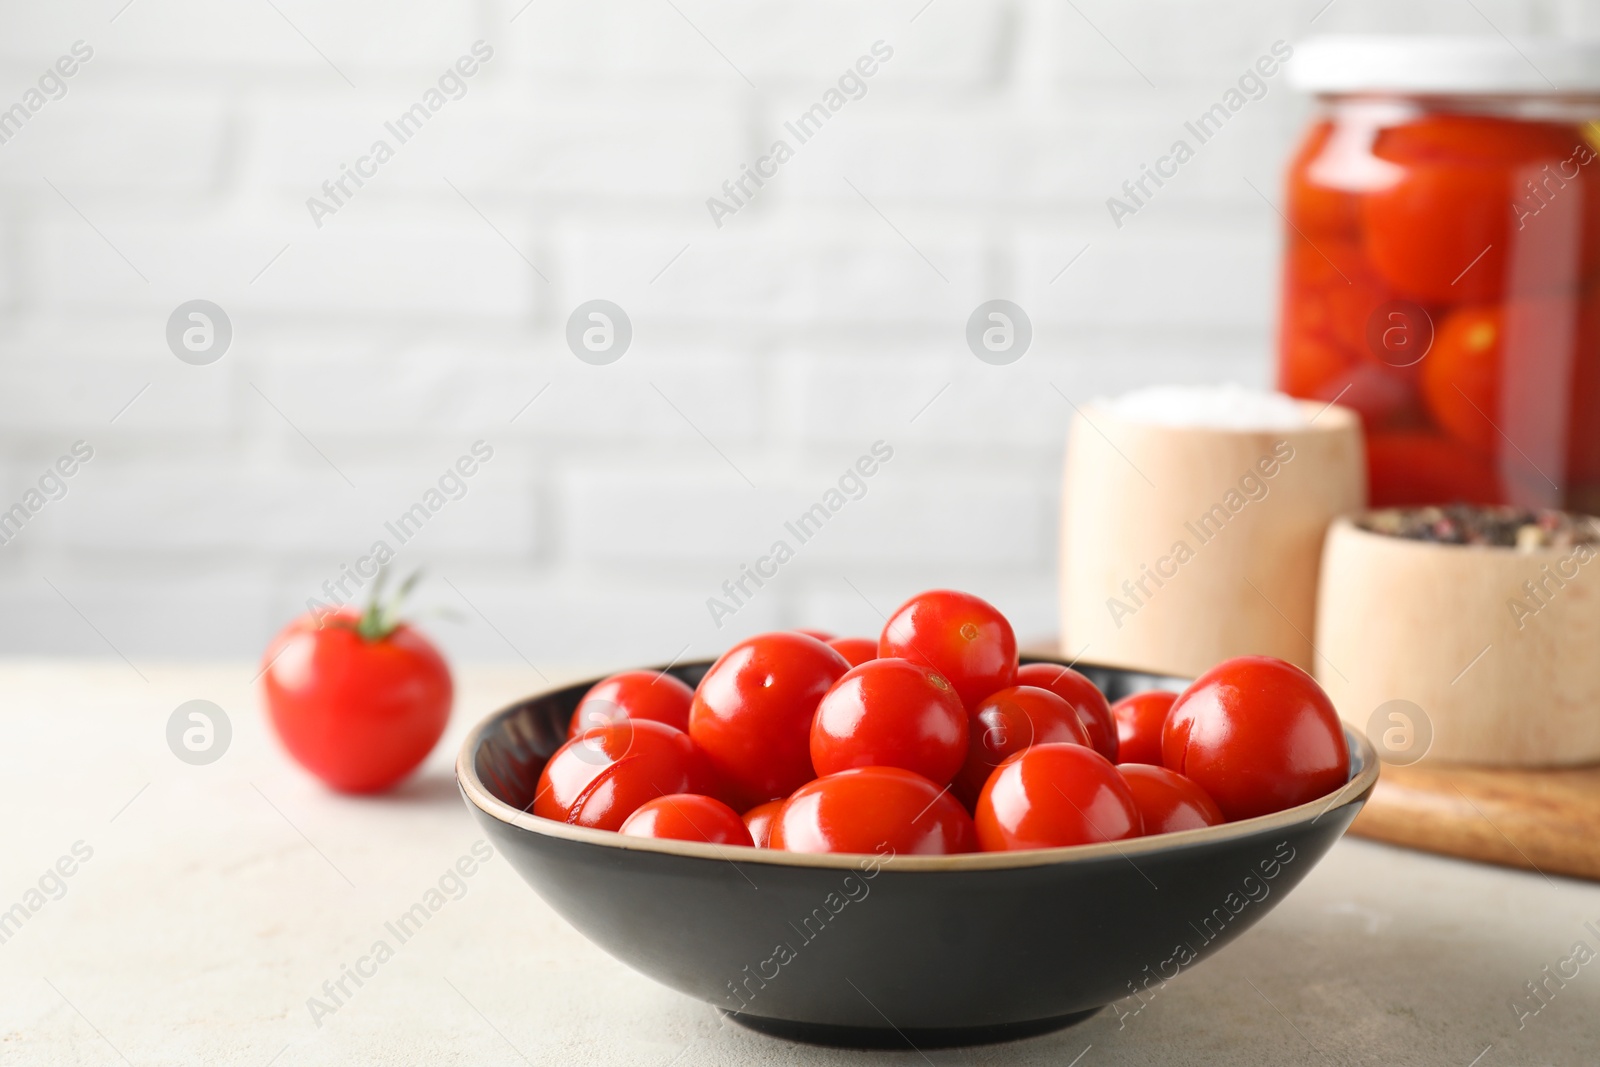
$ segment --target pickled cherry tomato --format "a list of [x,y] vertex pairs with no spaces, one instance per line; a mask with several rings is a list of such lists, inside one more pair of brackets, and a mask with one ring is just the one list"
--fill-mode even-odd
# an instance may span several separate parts
[[868,767],[849,770],[815,780],[801,787],[786,801],[770,829],[770,848],[799,852],[925,854],[950,854],[974,851],[977,847],[972,818],[948,792],[920,775],[895,767]]
[[689,735],[707,757],[731,797],[743,807],[786,796],[813,777],[810,752],[811,720],[821,696],[850,668],[842,656],[815,638],[792,632],[777,632],[757,636],[736,644],[714,663],[696,689],[690,715]]
[[913,771],[942,786],[949,783],[966,759],[968,743],[967,712],[950,683],[931,668],[902,659],[880,658],[851,669],[820,699],[812,724],[810,738],[811,765],[820,777],[857,767],[892,766]]
[[[1499,299],[1510,284],[1524,293],[1557,284],[1581,269],[1560,252],[1567,247],[1568,236],[1553,227],[1522,226],[1512,206],[1525,194],[1519,180],[1539,173],[1542,165],[1557,166],[1584,149],[1582,136],[1573,125],[1439,112],[1384,130],[1373,147],[1375,156],[1401,165],[1395,182],[1367,193],[1363,206],[1363,230],[1366,250],[1378,272],[1414,299],[1447,302],[1485,302]],[[1579,172],[1569,220],[1579,221],[1595,201],[1595,177]],[[1581,270],[1588,271],[1598,264],[1586,254]]]
[[1215,802],[1194,782],[1163,767],[1139,763],[1125,763],[1116,768],[1127,784],[1140,811],[1145,835],[1167,833],[1218,825],[1225,821]]
[[1332,121],[1325,119],[1314,124],[1308,131],[1290,163],[1288,187],[1288,210],[1301,232],[1316,240],[1328,237],[1353,237],[1356,233],[1359,216],[1359,196],[1348,190],[1329,186],[1313,180],[1309,172],[1311,162],[1330,150],[1330,142],[1338,131]]
[[1058,847],[1125,839],[1142,834],[1142,818],[1129,786],[1113,765],[1095,750],[1074,744],[1056,743],[1034,746],[1010,757],[995,770],[978,799],[975,816],[979,844],[986,851],[996,851]]
[[786,801],[781,799],[766,802],[746,811],[743,816],[743,821],[756,847],[767,848],[769,844],[771,824]]
[[547,762],[541,774],[533,812],[536,816],[583,826],[615,831],[645,801],[668,794],[704,792],[709,780],[703,759],[688,735],[664,724],[646,720],[628,720],[590,729],[562,745]]
[[1503,497],[1500,480],[1489,460],[1440,435],[1423,431],[1371,432],[1365,441],[1370,505],[1376,507],[1461,502],[1497,502]]
[[995,767],[1011,756],[1035,744],[1062,742],[1091,747],[1090,737],[1079,714],[1068,702],[1049,690],[1030,685],[1018,685],[995,692],[976,705],[969,722],[969,736],[966,760],[952,784],[952,793],[971,810]]
[[1514,191],[1506,175],[1495,171],[1420,164],[1407,167],[1407,173],[1392,187],[1368,193],[1362,208],[1367,252],[1377,270],[1409,298],[1424,301],[1490,301],[1503,293],[1506,268],[1507,228]]
[[1047,689],[1067,702],[1081,719],[1093,748],[1114,763],[1118,758],[1118,741],[1117,728],[1107,699],[1088,677],[1072,668],[1053,664],[1029,664],[1018,669],[1015,684]]
[[1481,452],[1489,452],[1498,436],[1493,422],[1499,411],[1500,352],[1503,332],[1503,318],[1501,305],[1465,306],[1453,311],[1441,324],[1436,341],[1421,368],[1423,394],[1432,418],[1453,437]]
[[1459,165],[1502,166],[1519,160],[1567,158],[1582,138],[1571,124],[1555,122],[1534,122],[1523,118],[1511,119],[1492,116],[1440,112],[1417,117],[1382,130],[1373,151],[1380,157],[1406,164],[1418,162],[1454,163]]
[[[1288,322],[1280,344],[1279,386],[1292,396],[1319,398],[1325,396],[1330,401],[1342,392],[1357,361],[1356,355],[1330,338],[1302,329],[1288,329]],[[1283,317],[1290,322],[1301,314],[1300,305],[1307,299],[1297,291],[1285,295]]]
[[581,700],[569,724],[567,738],[576,737],[586,729],[628,719],[642,719],[664,723],[686,732],[694,690],[673,676],[653,671],[627,671],[610,676],[591,687]]
[[[1591,426],[1600,415],[1600,279],[1596,279],[1579,297],[1577,341],[1570,398],[1565,408],[1569,426]],[[1592,431],[1586,433],[1570,433],[1568,444],[1568,473],[1575,485],[1565,504],[1568,509],[1588,514],[1600,514],[1600,434]]]
[[1309,674],[1285,661],[1263,656],[1248,656],[1227,660],[1201,675],[1174,702],[1163,729],[1163,765],[1200,785],[1230,821],[1259,816],[1310,802],[1346,784],[1350,760],[1341,722],[1327,695]]
[[841,655],[853,668],[878,657],[878,642],[873,638],[850,637],[839,637],[825,642]]
[[[1554,238],[1558,247],[1565,246],[1565,236],[1538,232],[1545,227],[1582,227],[1586,234],[1580,273],[1587,274],[1600,265],[1600,247],[1594,242],[1600,231],[1592,224],[1600,204],[1600,186],[1588,169],[1595,158],[1594,129],[1563,122],[1545,122],[1444,112],[1430,115],[1384,130],[1375,145],[1375,154],[1408,167],[1418,164],[1502,171],[1513,195],[1508,219],[1508,242],[1515,245],[1517,237],[1545,241]],[[1544,212],[1545,201],[1555,193],[1575,193],[1566,212]],[[1548,265],[1567,275],[1573,267],[1559,256],[1548,256]],[[1550,278],[1524,277],[1514,280],[1535,288]],[[1519,271],[1540,270],[1539,263],[1519,262]]]
[[620,832],[627,836],[658,838],[732,845],[753,846],[752,836],[740,816],[725,804],[711,797],[695,794],[670,794],[644,802],[621,824]]
[[974,595],[946,590],[932,590],[911,598],[891,615],[879,639],[879,656],[886,658],[903,658],[931,667],[950,682],[968,709],[991,693],[1012,684],[1017,668],[1017,647],[1011,625],[996,608]]
[[1386,352],[1374,349],[1368,328],[1375,316],[1381,318],[1383,308],[1400,300],[1404,294],[1372,270],[1357,245],[1347,242],[1326,245],[1315,251],[1319,260],[1325,254],[1333,259],[1332,263],[1323,262],[1335,276],[1326,280],[1322,293],[1327,313],[1327,332],[1349,351],[1357,353],[1363,361],[1388,363],[1399,362]]
[[[1569,510],[1600,511],[1600,436],[1586,430],[1600,415],[1600,326],[1589,325],[1600,310],[1593,286],[1600,267],[1600,137],[1593,123],[1540,120],[1486,100],[1457,108],[1422,99],[1340,97],[1308,131],[1291,164],[1279,344],[1279,385],[1294,396],[1340,403],[1359,412],[1367,431],[1370,501],[1375,506],[1468,502],[1558,503]],[[1479,103],[1502,114],[1472,113]]]
[[1423,420],[1416,384],[1417,374],[1414,368],[1398,369],[1367,361],[1353,368],[1337,391],[1321,390],[1317,398],[1338,403],[1355,411],[1362,419],[1364,427],[1369,431],[1419,425]]
[[1162,765],[1162,730],[1169,711],[1179,694],[1156,690],[1133,694],[1120,700],[1111,707],[1118,734],[1120,764],[1145,764]]

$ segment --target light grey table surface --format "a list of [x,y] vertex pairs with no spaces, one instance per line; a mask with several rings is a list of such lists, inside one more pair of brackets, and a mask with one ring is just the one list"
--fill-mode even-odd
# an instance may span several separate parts
[[[289,763],[266,730],[244,666],[157,666],[99,662],[0,662],[0,910],[22,903],[28,914],[0,943],[0,1064],[107,1065],[541,1064],[609,1063],[655,1067],[727,1064],[1238,1064],[1590,1065],[1600,1063],[1600,958],[1578,965],[1576,944],[1600,954],[1600,886],[1447,860],[1347,838],[1253,931],[1167,986],[1136,1014],[1133,1001],[1056,1035],[976,1049],[863,1053],[789,1045],[723,1023],[717,1012],[634,973],[591,945],[544,905],[498,855],[450,890],[438,912],[335,1011],[315,1018],[307,1003],[384,934],[384,924],[423,898],[481,837],[455,792],[450,769],[456,745],[472,719],[543,684],[527,670],[464,670],[451,732],[418,776],[387,799],[336,798]],[[234,733],[228,752],[208,767],[180,763],[164,740],[168,716],[186,699],[210,699],[227,711]],[[45,875],[78,848],[69,878]],[[1529,999],[1528,983],[1545,982],[1545,1004]]]

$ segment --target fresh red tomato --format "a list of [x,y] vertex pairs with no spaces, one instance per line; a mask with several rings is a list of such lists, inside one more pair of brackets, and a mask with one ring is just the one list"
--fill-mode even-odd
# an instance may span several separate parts
[[695,794],[670,794],[643,802],[621,825],[620,831],[623,835],[747,846],[753,846],[752,835],[739,815],[725,804],[711,797]]
[[679,679],[667,674],[651,671],[628,671],[613,675],[594,685],[582,698],[569,724],[568,739],[576,737],[586,729],[628,719],[641,719],[660,722],[686,732],[694,691]]
[[1167,833],[1218,825],[1225,821],[1215,802],[1194,782],[1163,767],[1139,763],[1125,763],[1116,768],[1127,784],[1140,811],[1145,835]]
[[375,606],[364,613],[351,609],[300,617],[283,629],[267,647],[261,680],[270,720],[280,740],[295,760],[330,787],[347,793],[372,793],[388,789],[412,772],[432,750],[447,725],[454,690],[447,663],[429,640],[409,625],[397,622]]
[[987,695],[1012,684],[1017,670],[1016,640],[1010,624],[997,609],[974,595],[946,590],[932,590],[911,598],[890,617],[879,639],[878,655],[884,658],[904,658],[931,667],[951,682],[966,707],[972,708]]
[[817,629],[803,628],[796,628],[792,632],[803,634],[813,638],[824,643],[828,643],[834,639],[832,634]]
[[894,854],[948,854],[974,851],[976,847],[972,818],[944,789],[918,774],[896,767],[869,767],[844,771],[807,783],[785,802],[770,831],[770,847],[795,852],[873,854],[891,848]]
[[786,801],[781,799],[767,802],[750,809],[744,813],[743,821],[756,847],[767,848],[769,844],[771,825]]
[[975,815],[979,844],[985,852],[1056,847],[1112,841],[1139,836],[1142,832],[1141,816],[1127,783],[1108,760],[1092,749],[1077,744],[1055,743],[1036,745],[1010,757],[994,771],[979,798]]
[[975,807],[979,796],[995,767],[1011,756],[1035,744],[1052,743],[1070,743],[1092,748],[1089,734],[1076,710],[1056,693],[1031,685],[1017,685],[991,694],[977,705],[969,721],[969,739],[965,762],[952,785],[953,794],[970,810]]
[[818,640],[795,632],[777,632],[752,637],[733,646],[707,672],[696,691],[690,715],[689,733],[741,807],[786,796],[814,777],[810,754],[811,721],[821,696],[850,668],[842,656]]
[[1085,675],[1069,667],[1052,664],[1029,664],[1018,669],[1015,684],[1047,689],[1067,702],[1081,719],[1094,749],[1113,763],[1118,760],[1118,737],[1116,724],[1105,696]]
[[1503,497],[1499,476],[1486,458],[1472,454],[1447,438],[1425,431],[1369,433],[1366,440],[1370,504],[1374,507],[1461,502],[1498,504]]
[[825,642],[842,655],[853,668],[878,657],[878,643],[875,639],[855,637],[838,637]]
[[534,806],[534,815],[579,826],[616,830],[643,802],[669,794],[704,792],[709,782],[703,759],[688,735],[665,724],[641,719],[594,727],[566,743],[551,756],[541,774]]
[[1119,763],[1162,765],[1162,729],[1177,693],[1154,690],[1129,695],[1110,707],[1117,724]]
[[1342,786],[1348,779],[1349,755],[1340,719],[1326,693],[1307,673],[1290,663],[1269,657],[1249,656],[1227,660],[1198,677],[1174,702],[1163,729],[1163,765],[1200,785],[1230,821],[1264,815],[1315,800]]
[[891,766],[914,771],[942,786],[950,782],[966,759],[968,736],[967,711],[948,681],[931,668],[902,659],[875,659],[850,670],[820,699],[810,733],[810,763],[819,777],[858,767]]

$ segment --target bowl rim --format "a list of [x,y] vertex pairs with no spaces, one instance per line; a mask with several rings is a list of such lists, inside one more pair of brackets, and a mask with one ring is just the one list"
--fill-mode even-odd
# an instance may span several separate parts
[[[466,734],[456,760],[456,777],[459,790],[470,805],[507,826],[555,839],[629,851],[648,852],[697,859],[791,867],[854,870],[870,867],[902,871],[985,871],[1093,861],[1119,856],[1125,859],[1193,846],[1236,840],[1322,818],[1331,811],[1365,798],[1379,778],[1380,762],[1369,738],[1341,721],[1351,758],[1360,762],[1356,773],[1340,788],[1315,800],[1273,813],[1209,827],[1103,843],[999,852],[979,852],[950,855],[910,855],[867,853],[799,853],[748,846],[626,836],[618,832],[559,823],[516,808],[492,795],[477,774],[474,758],[486,733],[531,700],[570,688],[596,684],[610,674],[590,680],[551,685],[487,715]],[[1122,669],[1099,664],[1079,664],[1098,668]],[[1031,656],[1034,661],[1052,662],[1048,657]]]

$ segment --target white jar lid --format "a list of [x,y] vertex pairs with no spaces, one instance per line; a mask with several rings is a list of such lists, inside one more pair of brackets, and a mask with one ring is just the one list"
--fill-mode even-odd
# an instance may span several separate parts
[[1396,92],[1410,94],[1516,94],[1563,95],[1600,93],[1600,39],[1512,38],[1485,35],[1471,36],[1330,35],[1312,38],[1296,46],[1288,66],[1291,86],[1310,93]]

